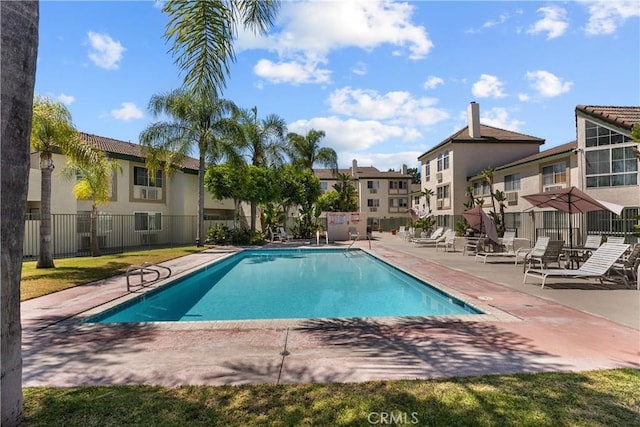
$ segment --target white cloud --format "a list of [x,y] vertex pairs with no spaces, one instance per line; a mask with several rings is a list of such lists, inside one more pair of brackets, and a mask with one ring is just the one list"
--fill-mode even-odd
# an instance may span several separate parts
[[530,96],[528,94],[524,93],[518,93],[518,95],[517,96],[520,101],[525,102],[529,101],[530,100]]
[[539,70],[526,73],[526,79],[531,81],[530,86],[537,92],[539,96],[547,98],[558,96],[569,91],[573,83],[565,81],[561,78],[545,70]]
[[[401,54],[415,60],[425,58],[433,46],[424,27],[415,25],[410,21],[415,8],[411,4],[385,1],[357,0],[358,1],[312,2],[283,2],[278,18],[277,30],[265,36],[255,35],[249,31],[241,30],[235,45],[237,51],[252,49],[263,49],[278,53],[279,61],[269,61],[285,64],[297,63],[303,69],[316,69],[311,64],[326,63],[328,55],[331,51],[347,48],[356,48],[371,51],[382,45],[390,45],[396,48],[394,54]],[[299,84],[300,80],[298,74],[292,73],[293,81]],[[283,73],[275,82],[284,82],[287,74]],[[325,82],[320,79],[303,80],[309,82]]]
[[517,132],[525,122],[509,117],[509,113],[506,108],[499,107],[495,107],[487,111],[482,112],[480,120],[481,123],[487,125]]
[[120,59],[121,61],[124,51],[126,50],[119,41],[115,41],[107,34],[101,34],[90,31],[88,34],[90,49],[88,56],[96,66],[109,70],[118,69]]
[[531,34],[547,33],[547,40],[552,39],[563,35],[569,25],[566,15],[566,10],[557,6],[546,6],[536,10],[545,16],[526,31]]
[[273,83],[282,83],[287,82],[296,85],[308,83],[325,83],[330,82],[331,70],[318,68],[318,63],[282,62],[278,64],[266,59],[261,59],[254,67],[254,73],[258,76]]
[[56,96],[56,99],[63,104],[69,106],[67,105],[71,105],[75,100],[75,98],[73,96],[64,94],[64,93],[59,94],[61,95]]
[[439,100],[435,98],[415,98],[409,92],[399,91],[393,91],[381,94],[374,90],[356,89],[346,87],[333,91],[327,100],[332,112],[353,117],[387,121],[391,123],[414,126],[431,126],[449,117],[446,111],[435,106]]
[[501,98],[507,96],[503,88],[504,84],[500,81],[498,77],[492,75],[486,74],[481,74],[480,79],[472,85],[472,94],[479,98]]
[[509,18],[509,13],[501,13],[497,19],[493,19],[491,20],[485,21],[479,29],[470,28],[464,32],[471,34],[479,33],[483,29],[487,29],[496,26],[504,24]]
[[612,34],[616,32],[617,28],[623,24],[627,19],[640,16],[640,6],[637,0],[618,1],[610,0],[605,1],[584,1],[583,3],[587,5],[588,11],[590,15],[589,20],[585,28],[585,32],[590,35]]
[[354,65],[351,69],[352,72],[357,75],[366,75],[368,71],[367,64],[363,62],[360,61]]
[[441,78],[436,76],[429,76],[423,85],[424,89],[430,90],[435,88],[439,85],[443,85],[445,81]]
[[109,115],[113,118],[118,120],[127,121],[135,119],[140,119],[144,117],[143,113],[134,103],[128,102],[123,102],[120,109],[112,110]]

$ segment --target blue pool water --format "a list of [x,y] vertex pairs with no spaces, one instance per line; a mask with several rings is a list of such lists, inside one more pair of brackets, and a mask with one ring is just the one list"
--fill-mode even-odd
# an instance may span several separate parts
[[418,316],[465,314],[480,314],[477,310],[419,280],[360,250],[306,250],[261,249],[243,251],[182,278],[172,283],[115,307],[88,320],[94,322],[202,321],[220,320],[359,317]]

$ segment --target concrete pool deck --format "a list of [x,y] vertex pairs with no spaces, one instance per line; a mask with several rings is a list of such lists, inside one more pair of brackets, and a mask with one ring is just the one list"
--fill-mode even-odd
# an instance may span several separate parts
[[[155,384],[169,386],[204,384],[347,382],[394,379],[418,379],[453,376],[529,372],[562,372],[624,367],[640,368],[640,292],[617,285],[580,280],[550,280],[543,290],[537,282],[523,284],[522,265],[514,266],[512,262],[482,264],[459,252],[436,251],[433,247],[417,247],[388,233],[374,233],[371,253],[490,312],[487,316],[471,317],[335,319],[118,325],[80,324],[77,316],[126,296],[126,279],[121,276],[22,302],[23,351],[23,386],[64,386],[124,384]],[[204,252],[163,263],[179,275],[230,253],[230,248],[214,248]],[[369,241],[358,241],[354,245],[369,250]]]

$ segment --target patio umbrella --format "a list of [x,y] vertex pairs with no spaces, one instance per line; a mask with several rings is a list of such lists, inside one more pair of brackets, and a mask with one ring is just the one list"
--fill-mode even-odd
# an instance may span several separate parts
[[415,208],[411,208],[408,210],[411,215],[413,221],[414,220],[425,218],[429,216],[428,212],[419,210]]
[[610,211],[619,215],[622,209],[622,206],[607,202],[602,202],[593,198],[577,188],[574,186],[553,191],[548,191],[524,196],[520,196],[536,207],[543,208],[553,208],[559,211],[569,213],[569,240],[570,248],[573,248],[572,214],[604,210]]
[[499,241],[495,224],[486,212],[479,205],[466,211],[462,215],[469,224],[471,228],[486,234],[489,239],[499,245]]

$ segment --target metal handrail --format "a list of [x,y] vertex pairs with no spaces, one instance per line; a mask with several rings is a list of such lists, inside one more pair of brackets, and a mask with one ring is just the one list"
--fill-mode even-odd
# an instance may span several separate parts
[[[135,265],[129,266],[126,272],[127,287],[127,291],[130,292],[132,286],[141,287],[148,284],[153,283],[161,279],[162,274],[159,269],[166,269],[168,272],[167,276],[162,278],[169,278],[172,274],[172,270],[168,267],[157,264],[145,262],[139,266]],[[133,274],[140,274],[140,283],[135,285],[131,285],[130,280],[130,276]],[[155,274],[155,278],[151,280],[145,280],[144,278],[145,274],[149,274],[150,273]]]

